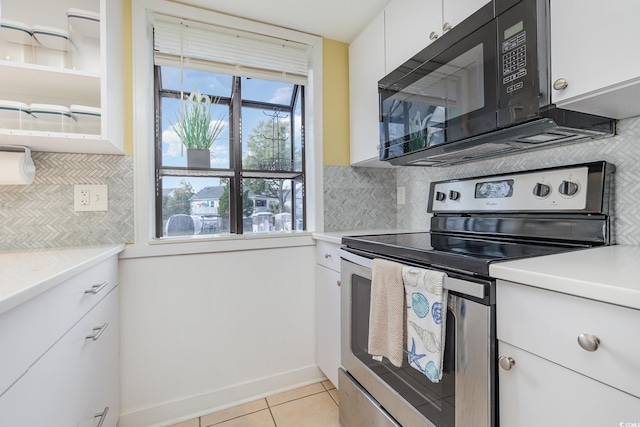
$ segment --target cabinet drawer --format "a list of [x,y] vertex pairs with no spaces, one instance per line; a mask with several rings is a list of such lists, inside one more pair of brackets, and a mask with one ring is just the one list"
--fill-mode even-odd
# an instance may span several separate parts
[[5,313],[0,318],[0,339],[3,349],[0,353],[0,396],[4,392],[69,329],[117,285],[117,257],[113,256],[36,297]]
[[[118,355],[119,334],[118,315],[118,293],[116,288],[99,304],[95,307],[22,376],[0,399],[0,426],[35,426],[40,425],[63,426],[76,426],[80,422],[92,399],[103,385],[100,384],[102,373]],[[99,332],[97,328],[105,326],[95,340],[88,337]]]
[[598,427],[628,425],[637,422],[640,411],[640,399],[620,391],[510,345],[499,342],[499,355],[513,358],[516,364],[508,371],[499,368],[499,395],[500,425],[523,427],[562,426]]
[[335,244],[323,241],[317,241],[316,250],[316,263],[331,269],[337,272],[341,271],[340,270],[340,258],[339,251],[340,245]]
[[[640,398],[640,384],[632,373],[640,371],[640,341],[633,338],[640,321],[640,311],[559,293],[498,280],[497,291],[497,335],[498,339],[636,396]],[[600,342],[596,351],[586,351],[577,343],[580,334],[589,334],[598,338]]]
[[97,427],[102,420],[102,427],[116,427],[119,417],[120,412],[119,399],[119,358],[115,357],[106,368],[101,371],[101,380],[98,388],[92,401],[83,415],[78,427]]

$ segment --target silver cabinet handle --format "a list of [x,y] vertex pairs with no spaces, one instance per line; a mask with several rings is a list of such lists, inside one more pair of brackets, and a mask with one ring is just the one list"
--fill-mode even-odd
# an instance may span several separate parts
[[436,40],[438,38],[438,34],[434,31],[432,31],[429,36],[429,39],[432,40]]
[[110,283],[107,281],[104,282],[100,284],[96,284],[91,287],[91,289],[85,290],[84,294],[90,294],[94,295],[98,293]]
[[568,87],[568,83],[566,79],[562,78],[560,78],[553,82],[553,88],[556,90],[562,90]]
[[586,334],[580,334],[578,337],[578,343],[580,347],[587,351],[592,352],[596,351],[598,348],[600,343],[600,339],[594,335]]
[[499,358],[499,364],[502,369],[508,371],[512,369],[512,368],[516,363],[514,359],[510,357],[505,357],[503,356]]
[[341,286],[341,282],[339,279],[336,283],[339,288]]
[[93,328],[93,334],[86,336],[86,339],[92,339],[93,341],[97,341],[100,337],[109,324],[108,325],[108,322],[101,326],[102,327],[97,327]]
[[331,259],[332,257],[333,256],[329,253],[325,253],[324,255],[324,259]]
[[453,28],[451,24],[447,22],[445,22],[442,27],[444,32],[446,32],[452,29]]
[[98,413],[94,415],[94,418],[100,418],[100,420],[97,426],[98,427],[102,427],[103,424],[106,418],[109,409],[108,405],[103,411],[102,413]]

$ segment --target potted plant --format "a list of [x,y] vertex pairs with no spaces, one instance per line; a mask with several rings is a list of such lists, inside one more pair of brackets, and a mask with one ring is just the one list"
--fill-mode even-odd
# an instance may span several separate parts
[[211,155],[210,149],[216,139],[222,131],[224,124],[223,118],[225,113],[223,112],[216,118],[214,118],[215,109],[218,104],[219,98],[215,98],[201,94],[197,86],[195,84],[193,90],[188,97],[184,100],[178,113],[176,122],[171,126],[180,138],[182,143],[187,150],[187,166],[198,168],[209,168]]

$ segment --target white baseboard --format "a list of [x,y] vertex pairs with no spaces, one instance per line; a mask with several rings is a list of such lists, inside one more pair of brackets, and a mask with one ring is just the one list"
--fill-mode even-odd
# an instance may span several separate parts
[[316,364],[304,368],[249,382],[235,385],[203,394],[121,415],[117,427],[160,427],[167,426],[231,407],[293,389],[325,380],[326,378]]

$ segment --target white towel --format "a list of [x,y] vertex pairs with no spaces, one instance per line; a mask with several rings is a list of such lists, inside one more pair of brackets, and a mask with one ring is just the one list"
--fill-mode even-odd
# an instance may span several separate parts
[[424,373],[434,383],[441,381],[443,368],[447,305],[447,291],[444,286],[445,273],[405,266],[402,271],[404,286],[406,294],[407,318],[407,348],[409,365]]
[[374,258],[372,266],[372,277],[369,321],[368,352],[377,360],[381,361],[383,356],[388,358],[391,363],[399,368],[402,364],[405,323],[405,307],[404,288],[402,276],[403,265],[397,263]]

